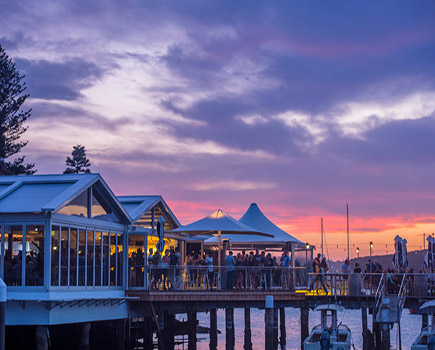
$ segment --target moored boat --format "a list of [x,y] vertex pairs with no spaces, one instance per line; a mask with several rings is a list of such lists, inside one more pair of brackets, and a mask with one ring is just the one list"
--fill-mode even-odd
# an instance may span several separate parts
[[429,347],[429,343],[432,343],[433,346],[435,346],[435,319],[434,315],[435,309],[435,300],[424,303],[420,308],[420,310],[427,310],[431,318],[431,324],[423,328],[411,347],[411,350],[427,350]]
[[351,331],[346,325],[338,324],[337,313],[344,311],[344,307],[336,304],[327,304],[323,305],[318,305],[313,311],[321,311],[321,324],[314,327],[309,335],[305,340],[303,350],[321,350],[325,349],[340,350],[351,350]]

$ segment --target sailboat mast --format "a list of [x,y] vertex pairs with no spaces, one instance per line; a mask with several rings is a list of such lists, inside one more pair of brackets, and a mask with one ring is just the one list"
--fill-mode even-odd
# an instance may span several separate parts
[[323,246],[324,248],[323,241],[323,235],[324,237],[323,228],[323,218],[321,218],[321,249],[322,259],[324,255]]
[[347,202],[346,204],[347,221],[347,258],[349,261],[350,253],[349,255],[350,248],[349,231],[349,208]]

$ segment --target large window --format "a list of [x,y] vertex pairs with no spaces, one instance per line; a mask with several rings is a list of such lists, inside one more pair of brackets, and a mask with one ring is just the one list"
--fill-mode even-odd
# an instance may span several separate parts
[[69,277],[68,265],[69,267],[69,252],[68,248],[69,242],[69,228],[67,227],[61,227],[61,234],[60,255],[61,255],[60,266],[61,270],[60,283],[61,286],[68,286]]
[[26,252],[25,265],[25,286],[44,286],[44,246],[45,234],[44,225],[26,225],[26,243],[25,247]]
[[102,260],[102,251],[101,247],[102,243],[102,239],[101,238],[102,234],[100,231],[96,231],[95,234],[95,286],[101,286],[102,276],[101,262]]
[[109,271],[109,237],[108,232],[103,232],[102,240],[103,240],[102,244],[103,254],[103,276],[102,282],[103,287],[108,285]]
[[68,204],[64,207],[59,210],[58,213],[68,215],[73,215],[83,217],[88,217],[88,190],[85,190],[84,192],[74,199]]
[[144,287],[144,278],[145,256],[144,252],[145,248],[144,244],[145,242],[143,235],[130,235],[129,238],[128,254],[129,268],[129,286],[134,287]]
[[77,256],[78,258],[77,251],[77,229],[75,228],[70,228],[70,250],[69,248],[70,254],[70,286],[74,286],[77,285]]
[[95,274],[94,275],[95,265],[95,261],[94,257],[95,253],[94,240],[94,231],[92,230],[88,230],[87,233],[87,281],[86,285],[89,286],[93,286],[95,282],[94,280]]
[[79,233],[79,237],[78,258],[78,285],[80,286],[84,286],[85,284],[86,268],[85,270],[86,260],[86,230],[80,228]]
[[120,234],[117,234],[117,252],[118,250],[117,257],[117,269],[116,273],[117,279],[117,285],[122,287],[123,283],[123,243],[122,238],[124,237]]
[[5,246],[4,271],[5,283],[9,286],[23,286],[23,268],[22,270],[23,262],[23,225],[5,225]]
[[51,238],[52,242],[51,247],[51,285],[54,286],[58,286],[59,284],[60,272],[59,268],[60,258],[60,244],[59,246],[60,238],[60,227],[56,225],[52,225]]

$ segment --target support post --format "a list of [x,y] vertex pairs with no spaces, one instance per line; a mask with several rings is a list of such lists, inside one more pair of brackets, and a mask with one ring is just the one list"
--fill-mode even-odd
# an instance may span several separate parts
[[245,328],[244,333],[244,349],[247,350],[252,350],[251,331],[251,325],[250,312],[250,308],[245,308],[244,311]]
[[367,308],[362,306],[361,310],[362,322],[362,328],[363,346],[363,350],[372,350],[373,348],[373,335],[368,329],[367,312]]
[[36,327],[36,349],[39,350],[48,350],[48,340],[47,333],[48,329],[47,326],[42,326],[40,325]]
[[[124,350],[125,348],[125,326],[126,320],[124,319],[120,319],[122,320],[116,320],[115,323],[116,324],[115,335],[116,341],[115,339],[116,344],[116,348],[120,350]],[[145,338],[144,341],[145,343]]]
[[89,350],[90,348],[89,338],[91,325],[89,322],[85,322],[80,324],[80,333],[79,344],[79,348],[85,350]]
[[160,331],[158,334],[158,349],[161,350],[165,350],[166,348],[166,338],[165,333],[166,333],[164,316],[165,316],[163,310],[160,310],[158,316],[158,327]]
[[234,350],[235,339],[234,324],[234,309],[232,308],[226,308],[226,350]]
[[269,295],[267,297],[266,295],[265,310],[265,350],[269,350],[274,348],[274,332],[273,328],[274,324],[274,307],[273,296]]
[[280,345],[283,350],[286,348],[286,329],[285,312],[285,308],[283,307],[281,308],[280,309]]
[[166,309],[164,312],[164,328],[163,333],[165,348],[165,350],[173,350],[175,346],[174,339],[174,332],[175,316],[174,314],[170,314]]
[[277,350],[278,348],[278,308],[274,307],[273,312],[273,349]]
[[5,350],[5,316],[6,298],[6,294],[7,288],[5,284],[1,278],[0,279],[0,350]]
[[210,344],[209,346],[210,350],[217,350],[218,339],[217,328],[217,309],[210,309]]
[[309,311],[307,307],[302,307],[300,311],[301,313],[300,321],[301,325],[301,348],[303,348],[303,344],[305,339],[309,336]]
[[424,314],[422,314],[422,329],[428,326],[428,314],[426,313]]
[[144,330],[143,328],[144,334],[143,342],[145,350],[146,349],[152,349],[153,347],[153,322],[152,317],[145,317],[144,315]]
[[196,350],[197,348],[197,316],[196,311],[190,311],[187,313],[188,321],[188,350]]

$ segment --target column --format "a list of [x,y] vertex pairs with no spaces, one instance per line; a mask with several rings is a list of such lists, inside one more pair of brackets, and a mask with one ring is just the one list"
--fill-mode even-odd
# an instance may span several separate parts
[[36,349],[39,350],[48,350],[48,339],[47,334],[48,328],[49,327],[40,325],[36,327]]
[[304,307],[300,309],[301,315],[300,319],[301,325],[301,348],[303,348],[303,344],[305,339],[309,336],[309,311],[307,307]]
[[163,334],[164,339],[165,349],[172,350],[173,350],[175,345],[174,340],[174,332],[175,320],[175,316],[174,314],[170,314],[166,309],[164,312],[164,330],[160,329]]
[[197,348],[197,340],[196,336],[197,334],[197,318],[196,311],[189,311],[187,314],[188,320],[187,318],[188,324],[188,350],[196,350]]
[[265,350],[269,350],[274,348],[274,339],[273,341],[274,335],[273,327],[274,323],[274,315],[273,300],[273,296],[268,295],[267,297],[266,295],[265,316]]
[[250,309],[251,308],[245,308],[244,311],[245,328],[244,333],[244,349],[247,350],[252,350],[251,331]]
[[280,309],[280,341],[281,349],[285,349],[286,343],[286,333],[285,308],[283,307],[281,308]]
[[89,322],[85,322],[87,323],[82,323],[79,325],[80,329],[79,330],[80,334],[79,343],[79,348],[84,350],[88,350],[90,349],[89,342],[89,335],[91,326]]
[[278,308],[274,307],[273,312],[273,349],[277,350],[278,348]]
[[151,316],[145,317],[144,315],[144,326],[143,324],[144,330],[144,339],[143,337],[144,345],[144,349],[152,349],[153,347],[153,321]]
[[217,309],[211,309],[210,312],[210,344],[209,346],[210,350],[217,350],[218,339],[217,328]]
[[232,308],[227,308],[225,309],[226,321],[226,350],[233,350],[234,348],[235,335],[234,332],[234,309]]

